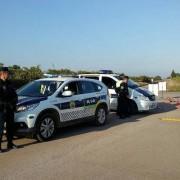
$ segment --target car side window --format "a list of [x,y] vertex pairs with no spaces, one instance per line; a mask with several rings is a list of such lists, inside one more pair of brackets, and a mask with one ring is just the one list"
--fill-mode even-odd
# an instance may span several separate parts
[[108,88],[109,89],[114,89],[116,86],[116,81],[111,78],[107,77],[102,77],[102,81]]
[[99,91],[97,90],[98,88],[95,83],[87,81],[82,81],[81,84],[82,90],[81,88],[81,93],[86,94],[87,93],[91,93]]
[[103,87],[99,84],[95,83],[93,83],[93,84],[95,88],[96,92],[100,92],[101,91]]
[[79,94],[77,82],[71,82],[67,84],[66,84],[63,89],[62,92],[67,91],[72,91],[73,95],[75,95]]

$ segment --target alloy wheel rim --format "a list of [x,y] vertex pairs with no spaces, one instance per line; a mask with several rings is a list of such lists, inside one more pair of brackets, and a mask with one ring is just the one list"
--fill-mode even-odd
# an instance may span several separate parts
[[101,124],[104,123],[104,122],[106,118],[106,113],[104,109],[99,109],[98,114],[98,120]]
[[47,139],[47,138],[51,137],[54,132],[55,128],[54,122],[52,118],[47,117],[47,118],[44,119],[41,124],[40,128],[40,132],[42,136],[43,137]]

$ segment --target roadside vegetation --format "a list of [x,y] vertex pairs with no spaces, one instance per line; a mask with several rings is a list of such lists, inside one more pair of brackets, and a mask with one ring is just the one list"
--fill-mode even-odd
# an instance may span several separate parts
[[171,74],[171,79],[170,77],[167,81],[167,87],[168,91],[179,91],[180,93],[180,73],[177,73],[173,70]]
[[[74,71],[69,69],[48,69],[47,71],[43,71],[39,65],[38,66],[26,67],[22,67],[18,65],[13,65],[9,67],[11,75],[11,79],[14,84],[15,87],[18,88],[27,83],[33,80],[37,79],[42,78],[44,73],[55,75],[72,75],[74,76],[80,74],[99,73],[96,71],[86,71],[82,70],[78,71]],[[167,79],[168,91],[180,91],[180,73],[177,73],[173,70],[169,78]],[[158,75],[153,77],[142,75],[143,76],[129,77],[140,84],[140,86],[145,86],[153,81],[153,83],[157,83],[162,80],[161,76]],[[3,63],[0,63],[0,66],[3,66]],[[121,74],[123,75],[122,71]]]

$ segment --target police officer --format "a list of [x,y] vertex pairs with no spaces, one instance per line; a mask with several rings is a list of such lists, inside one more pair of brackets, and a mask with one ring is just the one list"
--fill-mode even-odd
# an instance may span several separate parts
[[16,108],[17,96],[16,92],[13,88],[9,80],[8,81],[9,73],[8,68],[6,67],[1,67],[0,70],[0,152],[2,152],[1,145],[4,127],[4,123],[6,122],[6,128],[7,134],[6,132],[7,138],[7,148],[10,149],[16,149],[17,147],[17,146],[13,144],[13,140],[14,122],[14,112]]
[[128,81],[129,77],[128,76],[124,76],[122,79],[121,83],[120,83],[119,87],[116,87],[116,92],[118,96],[118,102],[117,113],[120,117],[121,118],[125,118],[129,116],[129,98],[128,85]]

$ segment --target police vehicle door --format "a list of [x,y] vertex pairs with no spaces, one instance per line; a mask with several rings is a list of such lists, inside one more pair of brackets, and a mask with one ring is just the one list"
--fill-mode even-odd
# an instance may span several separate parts
[[102,81],[108,88],[110,96],[110,109],[115,110],[117,110],[117,96],[118,98],[116,91],[115,92],[116,85],[116,81],[113,79],[109,77],[103,76],[102,77]]
[[87,81],[83,81],[79,82],[81,83],[84,99],[84,103],[85,107],[84,108],[84,112],[86,117],[94,116],[95,114],[96,109],[98,101],[100,100],[100,92],[98,90],[97,84],[93,82]]
[[77,119],[83,118],[84,106],[84,102],[82,98],[82,96],[79,92],[78,83],[77,81],[73,81],[68,83],[64,86],[62,92],[61,90],[61,94],[65,91],[70,91],[74,94],[72,96],[68,97],[62,97],[61,95],[61,99],[60,110],[61,120],[62,122],[69,121]]

